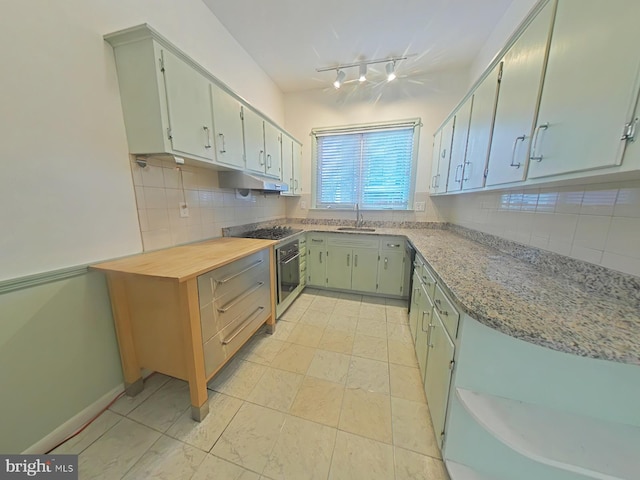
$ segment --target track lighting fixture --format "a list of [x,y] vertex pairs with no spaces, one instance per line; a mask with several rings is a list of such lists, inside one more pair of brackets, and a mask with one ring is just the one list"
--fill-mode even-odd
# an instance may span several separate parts
[[333,84],[336,89],[340,88],[346,76],[345,72],[339,69],[338,68],[336,79]]
[[361,61],[349,64],[341,64],[327,67],[317,68],[316,72],[322,72],[336,70],[336,78],[332,85],[337,89],[339,89],[345,81],[346,75],[344,69],[358,67],[359,71],[358,79],[361,84],[367,81],[367,65],[386,63],[385,67],[387,82],[390,82],[397,78],[397,75],[395,69],[397,62],[404,60],[413,55],[405,55],[400,57],[391,57],[380,59]]

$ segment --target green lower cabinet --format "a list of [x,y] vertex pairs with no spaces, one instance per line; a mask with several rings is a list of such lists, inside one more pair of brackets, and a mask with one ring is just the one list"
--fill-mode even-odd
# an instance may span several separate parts
[[378,265],[378,249],[354,249],[353,254],[353,259],[352,280],[351,289],[362,292],[368,292],[372,293],[376,292]]
[[378,277],[377,282],[378,284],[377,293],[381,294],[399,296],[404,295],[405,270],[406,266],[406,255],[403,249],[402,251],[381,251],[378,269]]
[[414,343],[415,345],[419,318],[420,320],[420,307],[422,292],[420,281],[420,277],[417,273],[413,273],[413,289],[411,297],[410,313],[409,318],[409,323],[410,329]]
[[352,289],[352,275],[353,253],[353,249],[349,247],[332,246],[327,253],[327,272],[328,272],[326,285],[328,288],[343,289]]
[[308,235],[306,244],[307,246],[306,271],[307,277],[307,285],[325,287],[326,285],[327,272],[326,267],[326,240],[324,235]]
[[433,305],[430,300],[423,285],[420,285],[420,300],[417,306],[417,321],[415,349],[421,376],[424,380],[427,366],[429,351],[429,346],[432,342],[430,336],[432,330],[433,312]]

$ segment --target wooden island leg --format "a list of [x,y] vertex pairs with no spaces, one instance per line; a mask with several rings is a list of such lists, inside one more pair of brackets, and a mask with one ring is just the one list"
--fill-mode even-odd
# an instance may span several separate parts
[[131,323],[125,276],[115,273],[107,273],[107,280],[119,349],[123,372],[126,395],[133,397],[143,391],[143,379],[141,373],[141,369],[136,354]]
[[200,422],[206,417],[209,411],[202,336],[199,308],[197,279],[194,278],[179,284],[181,317],[183,328],[186,361],[191,403],[191,415],[194,420]]
[[267,333],[271,334],[275,333],[276,325],[276,291],[277,287],[275,256],[275,251],[273,246],[269,247],[270,269],[271,295],[271,313],[270,317],[266,320],[266,329]]

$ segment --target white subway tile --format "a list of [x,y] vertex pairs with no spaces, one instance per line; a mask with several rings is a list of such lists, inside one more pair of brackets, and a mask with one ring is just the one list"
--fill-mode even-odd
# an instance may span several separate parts
[[573,243],[576,228],[578,219],[578,215],[566,214],[553,214],[553,224],[550,233],[550,243],[553,241],[567,242],[571,244]]
[[620,255],[605,251],[602,260],[601,264],[606,267],[625,273],[640,277],[640,258]]
[[620,188],[614,209],[614,216],[633,217],[640,218],[640,185],[636,186],[631,186]]
[[553,212],[555,211],[558,198],[559,195],[557,191],[547,191],[541,190],[538,196],[538,201],[536,207],[536,212]]
[[618,190],[614,189],[599,190],[595,188],[593,189],[587,189],[584,194],[580,211],[580,214],[585,215],[612,215],[614,211]]
[[626,217],[613,217],[611,223],[610,229],[605,248],[606,252],[640,259],[640,218]]
[[144,251],[148,251],[155,250],[172,246],[171,234],[169,229],[163,229],[159,230],[155,230],[146,232],[142,232],[142,236],[143,244]]
[[556,213],[574,214],[579,213],[582,205],[582,201],[584,194],[584,190],[573,190],[566,188],[559,190],[556,206]]
[[148,221],[146,211],[145,209],[138,209],[138,216],[140,228],[141,232],[145,232],[149,230]]
[[181,188],[180,175],[180,171],[175,168],[163,168],[164,186],[167,188],[177,189]]
[[167,209],[165,188],[143,187],[145,203],[146,209]]
[[574,246],[598,250],[604,250],[608,235],[612,217],[608,216],[580,215],[578,219],[574,240]]
[[546,248],[551,251],[559,254],[568,256],[570,254],[572,246],[570,242],[560,240],[550,239]]
[[197,208],[200,206],[199,199],[199,191],[197,190],[185,190],[185,196],[187,204],[190,209],[193,208]]
[[183,244],[189,242],[189,233],[188,228],[180,228],[171,230],[171,239],[172,245],[176,245]]
[[145,209],[146,205],[144,197],[144,191],[143,187],[139,186],[135,186],[135,192],[136,204],[138,209]]
[[581,247],[574,244],[572,248],[570,253],[571,257],[588,262],[595,264],[600,264],[603,255],[603,251],[584,247]]
[[144,168],[143,168],[141,173],[142,177],[142,182],[143,186],[148,187],[155,187],[164,188],[163,168],[149,164]]
[[147,209],[146,212],[147,213],[148,229],[150,231],[166,229],[169,229],[170,227],[167,209]]

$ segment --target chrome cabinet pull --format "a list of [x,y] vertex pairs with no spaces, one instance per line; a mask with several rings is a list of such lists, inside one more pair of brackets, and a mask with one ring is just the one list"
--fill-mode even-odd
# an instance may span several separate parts
[[454,177],[454,181],[457,183],[461,183],[462,179],[459,180],[457,177],[458,170],[462,168],[463,166],[463,164],[460,164],[456,166],[456,169]]
[[205,131],[206,135],[206,139],[205,148],[211,148],[211,144],[210,133],[208,126],[203,126],[203,130]]
[[356,255],[358,254],[354,255],[354,267],[357,267],[358,265],[358,255]]
[[322,263],[322,256],[323,252],[321,250],[319,253],[319,262]]
[[346,260],[347,262],[347,266],[350,266],[350,254],[347,254]]
[[416,304],[418,303],[418,298],[417,300],[418,292],[419,288],[414,288],[413,294],[412,297],[414,299],[413,303]]
[[220,313],[226,313],[230,309],[264,285],[264,282],[258,282],[257,284],[242,293],[226,304],[222,307],[216,310]]
[[294,180],[295,186],[294,191],[297,191],[299,187],[298,184],[299,186],[298,180],[296,179]]
[[272,166],[271,158],[272,158],[271,154],[267,154],[266,158],[267,160],[267,167],[269,170]]
[[265,165],[264,156],[264,150],[260,150],[259,155],[259,164],[261,165]]
[[388,259],[386,256],[384,259],[384,269],[387,270],[388,268]]
[[218,151],[221,153],[226,153],[225,138],[223,133],[219,133],[218,135],[221,139],[222,144],[222,148]]
[[432,176],[432,180],[431,185],[432,188],[436,188],[435,183],[435,182],[437,175],[433,175],[435,176]]
[[218,284],[223,284],[233,279],[254,268],[263,263],[263,259],[261,259],[256,262],[250,265],[246,268],[234,274],[224,278],[224,279],[214,281]]
[[251,313],[243,322],[240,327],[233,331],[230,337],[222,341],[222,344],[225,345],[229,344],[236,337],[248,326],[251,324],[251,320],[260,312],[266,307],[260,306],[256,310]]
[[544,156],[540,155],[536,156],[535,154],[538,147],[538,139],[540,135],[540,130],[545,130],[549,128],[549,124],[548,122],[538,125],[534,135],[533,146],[531,150],[530,160],[541,162]]
[[525,135],[521,135],[516,138],[513,145],[512,156],[510,165],[511,167],[520,168],[521,164],[520,162],[516,163],[514,163],[515,161],[515,157],[517,146],[518,141],[523,141],[527,138],[526,137]]
[[393,244],[387,243],[387,247],[392,248],[398,248],[402,245],[398,244]]

